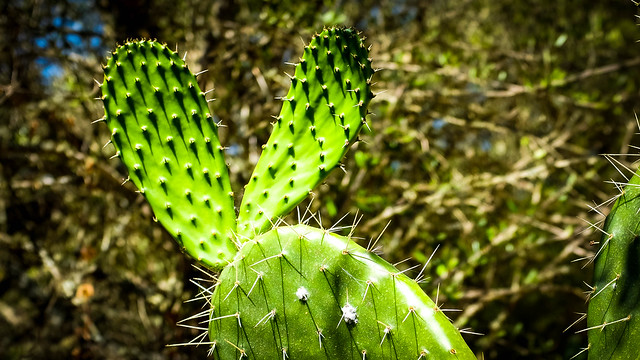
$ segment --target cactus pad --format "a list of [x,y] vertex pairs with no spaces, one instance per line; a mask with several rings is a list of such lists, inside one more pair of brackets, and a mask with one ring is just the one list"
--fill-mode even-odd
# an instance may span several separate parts
[[476,359],[457,330],[415,282],[376,255],[367,251],[346,237],[336,235],[324,230],[298,225],[289,227],[278,227],[245,243],[233,262],[223,271],[211,300],[213,308],[209,325],[209,335],[213,345],[214,358],[223,359],[438,359]]
[[348,149],[352,145],[365,121],[367,106],[373,96],[371,92],[371,78],[373,72],[367,49],[357,33],[349,29],[331,28],[314,37],[304,50],[304,54],[296,65],[289,92],[283,99],[282,111],[273,123],[273,130],[246,188],[238,216],[238,232],[248,239],[270,228],[270,221],[289,212],[296,206],[337,166]]
[[134,41],[118,47],[104,68],[105,77],[102,85],[105,119],[110,129],[117,154],[128,168],[130,178],[149,202],[157,218],[179,243],[186,252],[209,267],[219,269],[231,259],[237,250],[231,239],[235,226],[234,202],[222,149],[217,134],[217,126],[194,76],[180,57],[165,46],[153,41]]

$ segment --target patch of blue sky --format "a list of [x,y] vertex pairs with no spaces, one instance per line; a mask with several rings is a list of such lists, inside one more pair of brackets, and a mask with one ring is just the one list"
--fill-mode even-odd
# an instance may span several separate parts
[[37,47],[43,49],[48,47],[49,45],[49,41],[44,37],[38,37],[34,39],[34,42]]
[[96,36],[92,36],[89,41],[90,46],[94,48],[97,48],[101,46],[102,44],[102,40],[100,37]]
[[62,67],[58,64],[45,57],[37,57],[35,63],[40,67],[40,71],[45,81],[45,82],[49,83],[54,79],[63,75],[64,71]]
[[72,33],[71,34],[67,34],[65,37],[66,41],[72,45],[74,47],[80,47],[83,45],[83,41],[81,37],[79,35]]
[[432,128],[435,130],[439,130],[443,128],[446,124],[446,122],[444,119],[440,118],[437,118],[433,120],[432,124]]
[[[100,53],[104,51],[104,44],[100,36],[104,30],[104,25],[101,23],[99,15],[90,11],[78,11],[81,17],[80,19],[76,19],[55,15],[49,20],[53,30],[42,36],[33,39],[35,46],[42,50],[52,47],[57,48],[63,55],[78,54],[89,57],[91,53]],[[43,80],[45,85],[49,85],[57,77],[64,75],[64,69],[57,59],[50,58],[42,56],[35,61],[41,72]],[[97,35],[86,37],[81,35],[80,32],[92,31]],[[78,2],[80,8],[83,2]]]
[[492,142],[488,139],[482,139],[480,145],[481,149],[485,152],[489,152],[491,150],[492,146]]

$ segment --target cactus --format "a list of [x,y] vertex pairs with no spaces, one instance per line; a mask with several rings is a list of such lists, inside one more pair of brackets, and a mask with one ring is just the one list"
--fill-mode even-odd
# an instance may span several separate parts
[[297,64],[281,112],[273,124],[274,128],[245,190],[237,218],[222,147],[217,136],[217,126],[194,76],[180,58],[165,46],[153,41],[133,41],[119,47],[107,63],[102,87],[105,115],[117,153],[129,170],[130,178],[148,200],[157,218],[175,238],[185,252],[215,271],[222,270],[214,289],[204,289],[210,310],[198,315],[206,318],[211,353],[218,359],[316,359],[352,358],[376,359],[476,359],[459,332],[416,282],[376,255],[356,244],[350,238],[337,235],[328,230],[301,225],[279,226],[281,219],[304,199],[339,163],[365,123],[367,105],[373,97],[371,86],[372,68],[367,49],[356,32],[350,29],[331,28],[315,35]]
[[640,340],[640,288],[638,281],[640,274],[640,172],[637,172],[622,190],[605,221],[598,250],[595,256],[594,283],[589,302],[587,322],[589,359],[637,359]]

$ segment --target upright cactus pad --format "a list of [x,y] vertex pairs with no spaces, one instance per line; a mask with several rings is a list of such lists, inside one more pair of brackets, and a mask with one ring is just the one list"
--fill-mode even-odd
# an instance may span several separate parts
[[323,180],[332,169],[336,167],[357,136],[364,123],[368,104],[372,98],[371,85],[372,68],[367,49],[357,34],[349,29],[324,29],[321,34],[314,36],[311,42],[304,49],[304,54],[296,65],[289,92],[283,99],[282,111],[273,123],[273,130],[245,191],[238,218],[238,232],[247,239],[270,228],[272,220],[289,212],[305,198],[319,182]]
[[209,325],[209,335],[213,345],[214,359],[385,359],[475,359],[459,333],[442,312],[421,289],[417,283],[377,256],[354,243],[351,239],[304,225],[279,227],[246,242],[234,260],[223,272],[211,300],[213,309]]
[[595,259],[594,277],[595,281],[589,303],[588,316],[589,359],[605,359],[616,360],[639,359],[640,329],[640,173],[637,172],[624,188],[615,203],[605,222],[598,252]]
[[116,50],[104,68],[105,77],[102,86],[105,115],[117,153],[129,170],[129,177],[149,202],[156,217],[190,255],[212,268],[219,269],[233,257],[237,250],[231,239],[236,226],[233,196],[230,185],[227,168],[217,133],[217,126],[194,76],[176,53],[155,41],[138,41],[127,43]]

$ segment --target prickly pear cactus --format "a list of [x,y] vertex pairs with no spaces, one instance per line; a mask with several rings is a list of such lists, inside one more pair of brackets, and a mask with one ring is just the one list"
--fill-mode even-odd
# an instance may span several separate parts
[[640,341],[640,179],[640,173],[636,173],[623,189],[606,219],[600,244],[595,260],[594,283],[588,310],[588,318],[589,359],[640,359],[638,348]]
[[203,289],[210,310],[193,318],[205,316],[206,330],[193,344],[202,344],[204,337],[209,336],[210,353],[217,359],[475,359],[458,331],[416,282],[376,255],[354,243],[350,238],[305,225],[279,226],[281,218],[297,205],[336,167],[366,122],[367,106],[372,98],[371,79],[374,72],[366,48],[356,32],[349,29],[330,28],[314,36],[298,62],[280,114],[273,123],[273,132],[246,187],[237,218],[222,147],[217,136],[217,126],[194,76],[180,58],[165,46],[153,41],[132,41],[117,49],[105,67],[105,79],[102,85],[105,116],[117,153],[129,170],[130,178],[149,201],[158,219],[180,243],[184,251],[209,268],[222,271],[213,290]]

